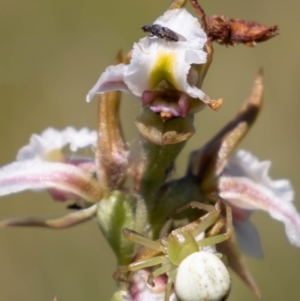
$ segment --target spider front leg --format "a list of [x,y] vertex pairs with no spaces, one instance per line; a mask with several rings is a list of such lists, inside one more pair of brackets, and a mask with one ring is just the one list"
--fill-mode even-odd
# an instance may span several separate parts
[[[176,210],[172,215],[172,216],[181,212],[189,208],[196,208],[200,210],[204,210],[208,212],[207,214],[192,222],[185,226],[175,230],[174,229],[172,233],[176,234],[177,233],[190,231],[194,238],[196,237],[207,229],[212,226],[212,229],[206,234],[205,238],[199,241],[198,244],[200,246],[205,246],[214,245],[222,242],[228,239],[233,232],[232,215],[232,211],[230,207],[223,201],[218,198],[214,206],[205,204],[198,202],[192,202]],[[219,218],[223,208],[225,212],[225,221],[223,217]],[[223,228],[225,224],[226,229],[225,233],[219,234]]]
[[[210,231],[206,234],[206,237],[198,242],[199,247],[204,246],[214,245],[222,242],[226,240],[231,236],[233,232],[232,211],[231,207],[230,207],[223,201],[218,201],[223,207],[225,211],[225,220],[223,217],[217,220]],[[219,234],[221,230],[225,227],[225,232],[221,234]]]
[[194,201],[176,210],[172,213],[172,217],[173,216],[189,208],[195,208],[199,210],[203,210],[207,212],[208,213],[187,225],[172,231],[172,233],[177,234],[175,233],[190,232],[194,238],[195,237],[196,237],[203,232],[208,228],[213,225],[215,224],[219,217],[221,212],[221,201],[216,201],[215,206],[202,203]]
[[[123,228],[122,233],[124,237],[133,242],[139,244],[148,248],[148,249],[156,251],[157,254],[164,251],[165,248],[164,247],[159,240],[157,241],[152,240],[147,237],[140,234],[132,230],[127,228]],[[151,255],[154,256],[154,254]]]
[[[117,270],[113,275],[113,279],[120,282],[129,282],[127,275],[129,272],[133,272],[142,269],[155,266],[161,264],[165,262],[167,258],[167,256],[163,255],[162,256],[158,256],[137,261],[133,262],[126,266],[120,266]],[[125,277],[123,276],[126,275]]]
[[140,269],[154,266],[162,263],[164,260],[163,256],[156,256],[163,253],[164,249],[163,245],[158,241],[154,241],[134,231],[127,228],[122,229],[123,236],[133,242],[145,246],[133,257],[133,262],[126,266],[120,266],[116,272],[113,275],[114,280],[124,282],[128,282],[127,277],[123,277],[130,272],[136,271]]

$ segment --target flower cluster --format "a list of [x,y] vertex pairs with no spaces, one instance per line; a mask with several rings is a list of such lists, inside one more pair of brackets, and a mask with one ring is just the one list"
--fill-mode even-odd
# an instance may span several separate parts
[[[270,161],[260,161],[247,150],[236,150],[237,145],[248,132],[260,111],[263,91],[262,72],[257,73],[251,94],[233,119],[205,145],[191,153],[186,174],[182,178],[171,180],[170,176],[175,161],[189,137],[194,134],[193,115],[207,106],[218,111],[223,100],[212,100],[200,88],[212,59],[212,43],[215,23],[205,15],[197,1],[190,0],[199,18],[195,18],[183,7],[186,1],[175,0],[164,14],[145,28],[150,32],[150,36],[142,38],[126,56],[119,53],[114,64],[105,70],[87,96],[87,102],[100,93],[98,104],[98,129],[94,131],[69,127],[62,131],[49,128],[39,135],[33,135],[28,145],[20,149],[15,162],[0,168],[0,196],[31,190],[47,190],[56,201],[73,200],[72,212],[62,218],[20,218],[0,221],[0,227],[21,226],[35,226],[53,228],[64,228],[76,225],[95,217],[99,227],[112,248],[120,265],[114,276],[115,281],[126,283],[112,296],[112,301],[175,300],[226,300],[230,290],[230,279],[227,269],[227,265],[237,273],[259,298],[260,292],[243,259],[241,250],[258,258],[262,253],[258,232],[249,220],[251,213],[256,210],[266,211],[274,219],[283,223],[290,243],[300,248],[300,216],[293,203],[294,193],[289,180],[273,180],[268,176]],[[142,112],[135,122],[141,134],[137,143],[128,144],[123,137],[121,123],[119,119],[120,91],[129,93],[142,102]],[[263,41],[275,35],[275,28],[272,32],[263,26],[261,33],[253,37],[244,38],[246,44]],[[227,36],[221,42],[229,45],[235,42]],[[248,22],[240,22],[244,27],[253,26]],[[167,229],[168,235],[161,235],[162,228]],[[167,217],[172,221],[166,225]],[[142,245],[138,252],[136,245]]]

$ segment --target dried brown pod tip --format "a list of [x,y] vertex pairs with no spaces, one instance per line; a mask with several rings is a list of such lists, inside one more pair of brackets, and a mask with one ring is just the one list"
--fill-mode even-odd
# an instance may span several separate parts
[[259,23],[250,21],[246,21],[241,19],[231,19],[226,16],[222,15],[217,15],[207,16],[197,0],[190,0],[191,5],[200,19],[202,23],[203,28],[206,32],[208,36],[211,40],[227,46],[234,46],[235,44],[242,43],[248,46],[252,47],[256,45],[256,43],[266,41],[279,34],[279,30],[277,26],[267,27]]
[[259,23],[250,21],[246,21],[241,19],[231,19],[223,15],[213,15],[205,18],[208,33],[207,31],[209,37],[221,44],[225,44],[227,46],[232,46],[235,44],[242,43],[248,46],[252,47],[256,45],[256,43],[266,41],[279,34],[279,30],[277,26],[267,27]]

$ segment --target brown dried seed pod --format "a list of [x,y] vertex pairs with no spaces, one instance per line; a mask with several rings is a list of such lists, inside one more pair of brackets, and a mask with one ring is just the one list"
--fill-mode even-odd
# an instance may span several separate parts
[[206,17],[206,21],[208,33],[208,36],[217,41],[218,43],[228,45],[226,46],[231,46],[235,44],[242,43],[248,46],[255,46],[256,43],[266,41],[279,34],[279,31],[277,26],[268,27],[256,22],[241,20],[243,19],[231,19],[223,15],[211,15],[213,16]]
[[277,26],[268,27],[256,22],[248,21],[241,19],[232,19],[226,16],[222,15],[218,15],[206,16],[204,10],[200,5],[197,0],[190,0],[192,6],[200,19],[202,23],[203,28],[206,32],[208,36],[211,40],[227,46],[232,46],[239,43],[242,43],[248,46],[255,46],[256,43],[266,41],[279,34],[279,30]]

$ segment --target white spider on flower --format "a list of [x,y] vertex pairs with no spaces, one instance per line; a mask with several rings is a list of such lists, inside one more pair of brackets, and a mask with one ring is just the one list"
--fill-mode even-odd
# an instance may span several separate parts
[[[134,257],[131,263],[126,266],[122,266],[114,273],[114,278],[119,281],[124,281],[130,283],[128,291],[130,295],[125,296],[123,300],[162,300],[166,301],[179,299],[182,301],[215,301],[226,300],[230,290],[231,284],[229,273],[222,260],[222,254],[216,252],[214,246],[228,239],[233,232],[231,208],[219,200],[213,206],[197,202],[193,202],[177,210],[175,214],[190,207],[202,210],[207,211],[207,214],[188,224],[173,231],[168,235],[158,240],[154,241],[131,230],[125,228],[123,231],[124,236],[134,242],[144,246]],[[152,294],[157,296],[145,298],[144,294]],[[147,268],[152,268],[158,266],[150,272]],[[221,211],[225,213],[225,218],[221,215]],[[173,283],[175,295],[172,292]],[[225,233],[220,233],[225,228]]]

